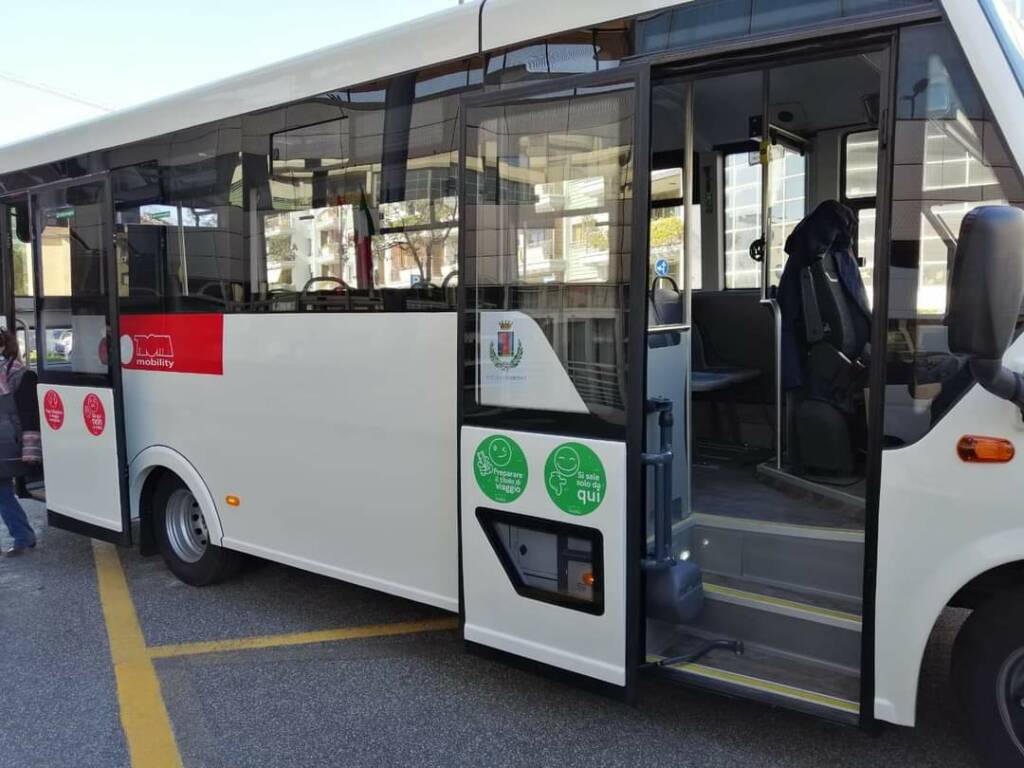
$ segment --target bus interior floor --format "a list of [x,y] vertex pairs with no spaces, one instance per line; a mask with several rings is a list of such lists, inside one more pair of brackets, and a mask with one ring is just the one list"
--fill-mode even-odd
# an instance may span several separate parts
[[[758,471],[757,463],[735,459],[728,461],[704,459],[699,455],[692,466],[692,507],[694,512],[703,514],[787,524],[854,530],[864,530],[864,504],[855,504],[816,492],[805,482],[790,482],[766,476]],[[864,485],[861,480],[856,486],[847,490],[855,492]]]

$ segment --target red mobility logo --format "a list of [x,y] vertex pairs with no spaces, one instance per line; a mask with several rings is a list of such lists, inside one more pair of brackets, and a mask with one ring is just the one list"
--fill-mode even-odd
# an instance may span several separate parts
[[164,315],[126,315],[121,317],[120,338],[121,363],[124,369],[166,373],[223,375],[223,314],[169,314]]
[[137,334],[130,336],[125,334],[121,339],[123,365],[134,368],[153,368],[169,370],[173,370],[175,366],[173,341],[170,334]]
[[96,394],[90,393],[84,398],[83,407],[83,417],[87,429],[92,435],[97,436],[101,435],[105,428],[106,417],[104,407],[101,400]]
[[43,410],[45,420],[52,430],[59,430],[63,424],[65,414],[62,399],[56,391],[51,389],[46,392],[43,399]]

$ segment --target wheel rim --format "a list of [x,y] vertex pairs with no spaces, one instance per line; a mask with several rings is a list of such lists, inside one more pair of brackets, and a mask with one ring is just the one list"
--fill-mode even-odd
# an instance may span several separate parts
[[1004,727],[1019,752],[1024,756],[1024,647],[1018,649],[1005,660],[999,671],[996,690],[999,712]]
[[170,496],[166,504],[165,524],[168,541],[173,552],[180,559],[189,563],[194,563],[201,559],[207,548],[209,540],[207,527],[198,503],[192,494],[186,489],[176,489]]

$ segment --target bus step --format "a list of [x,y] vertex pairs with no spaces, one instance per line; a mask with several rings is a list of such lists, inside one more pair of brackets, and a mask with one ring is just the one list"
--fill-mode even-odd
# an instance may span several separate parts
[[[858,674],[802,659],[796,659],[761,649],[747,647],[741,656],[726,649],[712,651],[696,662],[653,667],[654,674],[663,674],[690,684],[722,693],[747,697],[810,713],[841,722],[853,724],[859,720],[860,679]],[[705,641],[697,638],[683,638],[678,642],[663,649],[660,653],[648,655],[648,662],[654,663],[669,656],[684,654],[689,647]]]
[[690,516],[674,537],[678,548],[687,550],[704,572],[817,595],[859,600],[862,592],[864,539],[862,531],[701,514]]
[[704,609],[692,626],[704,636],[736,638],[749,645],[855,672],[860,665],[861,625],[860,605],[857,601],[798,592],[711,574],[704,574]]

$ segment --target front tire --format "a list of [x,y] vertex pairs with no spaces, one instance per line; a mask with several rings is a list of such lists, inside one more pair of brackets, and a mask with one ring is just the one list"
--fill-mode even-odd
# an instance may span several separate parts
[[953,680],[964,705],[969,737],[978,756],[985,768],[1001,768],[1014,765],[1024,765],[1024,589],[1016,589],[996,596],[974,611],[962,627],[955,642],[953,660]]
[[193,586],[206,586],[226,580],[237,573],[242,563],[242,555],[212,544],[200,505],[183,481],[175,475],[167,472],[160,480],[153,499],[153,526],[158,549],[169,569],[182,581]]

